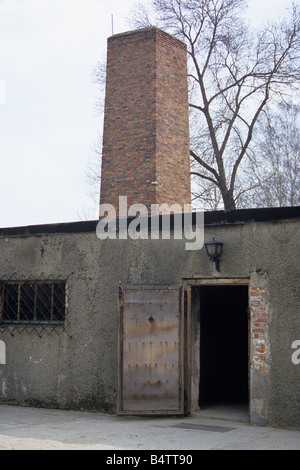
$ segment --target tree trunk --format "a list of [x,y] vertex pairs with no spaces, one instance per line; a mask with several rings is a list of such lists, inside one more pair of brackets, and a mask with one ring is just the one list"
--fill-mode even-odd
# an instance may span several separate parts
[[232,210],[236,209],[236,206],[235,201],[233,195],[230,191],[226,190],[225,191],[221,191],[224,204],[224,209],[227,210]]

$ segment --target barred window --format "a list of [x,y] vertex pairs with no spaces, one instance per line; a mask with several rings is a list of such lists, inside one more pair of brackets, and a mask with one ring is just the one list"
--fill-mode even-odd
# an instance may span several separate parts
[[56,281],[48,280],[46,281],[3,281],[0,285],[1,300],[0,311],[0,324],[12,324],[16,323],[21,324],[63,324],[65,320],[66,308],[66,283],[63,281]]

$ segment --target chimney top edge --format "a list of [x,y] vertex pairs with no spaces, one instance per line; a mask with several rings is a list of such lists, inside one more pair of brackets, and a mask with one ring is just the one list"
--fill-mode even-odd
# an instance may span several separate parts
[[119,33],[117,33],[109,37],[108,38],[109,41],[112,40],[125,36],[127,36],[144,33],[152,31],[155,31],[170,37],[177,41],[186,47],[186,44],[180,39],[179,39],[175,36],[155,26],[150,26],[148,27],[140,28]]

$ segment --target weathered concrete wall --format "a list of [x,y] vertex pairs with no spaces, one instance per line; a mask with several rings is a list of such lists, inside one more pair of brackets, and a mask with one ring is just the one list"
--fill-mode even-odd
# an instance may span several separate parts
[[[300,410],[299,406],[300,392],[300,366],[294,365],[291,359],[293,350],[291,348],[293,341],[300,338],[300,317],[299,312],[300,292],[298,288],[300,272],[299,267],[300,256],[299,243],[299,222],[278,222],[274,223],[253,223],[232,227],[206,228],[206,235],[209,240],[209,234],[224,241],[224,253],[222,257],[220,277],[250,277],[249,289],[251,357],[250,382],[251,417],[253,422],[260,425],[268,424],[300,427]],[[201,268],[198,273],[199,277],[206,275]]]
[[9,332],[2,333],[0,338],[6,342],[7,364],[0,369],[0,376],[2,380],[1,398],[31,405],[54,406],[69,408],[100,409],[110,411],[114,411],[116,344],[116,301],[117,285],[110,279],[114,273],[110,271],[109,254],[93,233],[21,238],[1,239],[1,275],[8,277],[13,273],[36,276],[56,276],[69,277],[69,294],[68,319],[70,323],[67,334],[58,335],[54,332],[49,335],[45,332],[39,337],[34,331],[30,334],[25,331],[19,335],[16,331],[12,337]]
[[69,321],[68,334],[57,335],[54,331],[50,336],[44,331],[40,337],[34,332],[11,333],[0,330],[0,340],[4,341],[6,349],[6,364],[0,364],[0,400],[22,404],[79,409],[94,409],[114,413],[116,404],[118,292],[119,285],[134,284],[180,284],[183,278],[211,279],[216,278],[242,278],[249,279],[251,318],[251,418],[253,423],[300,427],[300,365],[293,364],[291,344],[300,337],[300,317],[299,313],[300,297],[299,280],[300,276],[299,221],[283,221],[279,222],[214,225],[205,227],[205,238],[209,240],[214,237],[225,242],[221,263],[221,271],[217,272],[203,249],[196,251],[186,251],[184,240],[99,240],[94,231],[89,233],[65,233],[34,236],[0,238],[0,277],[15,274],[26,276],[61,276],[69,279]]

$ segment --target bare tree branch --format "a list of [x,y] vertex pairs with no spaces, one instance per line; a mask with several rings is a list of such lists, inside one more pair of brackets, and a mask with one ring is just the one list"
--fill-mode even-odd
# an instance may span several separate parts
[[[143,27],[155,24],[186,42],[188,55],[188,75],[190,94],[191,149],[190,154],[193,165],[192,173],[193,181],[198,180],[200,190],[193,193],[205,203],[213,207],[212,198],[216,195],[218,207],[220,194],[226,209],[234,209],[237,204],[246,204],[247,193],[258,192],[259,184],[263,187],[266,183],[255,166],[254,150],[259,134],[260,122],[269,103],[289,102],[292,95],[296,90],[299,95],[300,81],[300,8],[294,3],[288,17],[277,23],[270,23],[259,31],[251,30],[242,17],[247,4],[247,0],[149,0],[149,9],[143,4],[137,4],[132,17],[135,27]],[[291,194],[296,194],[299,178],[295,176],[298,168],[294,161],[285,159],[285,170],[290,176]],[[281,164],[273,162],[278,169]],[[278,187],[281,179],[278,172]],[[103,75],[99,72],[99,82]]]

